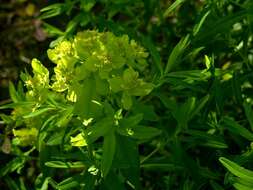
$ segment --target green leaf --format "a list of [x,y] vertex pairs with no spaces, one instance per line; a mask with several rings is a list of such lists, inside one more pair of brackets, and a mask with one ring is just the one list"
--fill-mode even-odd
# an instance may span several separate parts
[[185,0],[177,0],[165,10],[163,16],[165,18],[169,16],[172,11],[173,11],[182,4]]
[[129,110],[132,106],[132,97],[128,94],[130,93],[124,92],[123,93],[121,101],[123,105],[123,108],[127,110]]
[[102,188],[100,189],[107,190],[125,190],[125,186],[121,179],[120,179],[118,175],[113,172],[110,172],[106,177],[102,185]]
[[11,98],[14,103],[16,103],[20,100],[19,99],[17,92],[13,83],[11,82],[9,82],[9,93]]
[[234,175],[241,178],[247,180],[251,180],[252,182],[253,178],[253,171],[251,171],[240,166],[234,162],[224,157],[220,157],[219,160],[222,164],[225,167]]
[[186,38],[181,39],[177,45],[175,46],[170,55],[165,69],[164,74],[166,74],[172,70],[175,66],[177,64],[179,64],[181,57],[184,52],[186,48],[189,44],[189,36],[184,37]]
[[139,113],[143,114],[143,120],[148,121],[158,121],[159,117],[156,113],[155,110],[155,106],[137,101],[134,104],[133,110],[132,108],[134,114],[139,114]]
[[70,177],[60,182],[57,186],[59,190],[69,190],[80,186],[80,182],[78,181],[73,177]]
[[92,143],[98,139],[100,137],[104,136],[111,130],[114,125],[114,122],[112,117],[107,117],[102,119],[93,125],[88,127],[85,131],[88,142],[88,143]]
[[126,69],[125,69],[123,73],[123,80],[126,85],[130,84],[131,86],[132,84],[132,82],[138,79],[139,73],[136,71],[131,67]]
[[50,146],[59,145],[61,144],[64,136],[65,131],[63,130],[58,130],[57,132],[53,132],[49,135],[47,136],[50,137],[46,140],[46,144]]
[[226,116],[223,120],[226,126],[224,126],[224,128],[230,131],[236,135],[239,135],[250,141],[253,141],[253,133],[252,133],[247,129],[244,127],[240,125],[235,121],[231,118],[227,117]]
[[152,83],[141,82],[139,86],[130,90],[129,91],[130,94],[134,96],[145,96],[147,95],[153,90],[154,86]]
[[21,157],[17,157],[15,158],[9,162],[4,166],[0,169],[0,177],[2,177],[14,171],[22,168],[23,167],[25,163],[25,159]]
[[39,16],[40,19],[44,19],[54,17],[58,15],[59,15],[64,12],[65,8],[65,4],[63,3],[57,3],[53,4],[43,8],[44,9],[39,10],[43,13]]
[[175,107],[173,111],[172,109],[172,114],[173,116],[176,120],[179,126],[179,129],[184,128],[186,128],[188,121],[189,121],[193,111],[195,107],[196,102],[196,98],[195,97],[191,97],[187,99],[186,102],[181,105]]
[[96,1],[94,0],[82,0],[84,1],[80,1],[81,5],[81,7],[85,12],[89,12],[96,3]]
[[96,77],[96,90],[98,94],[103,95],[107,95],[109,91],[109,85],[107,81],[105,80],[100,79],[102,78]]
[[94,104],[92,101],[94,98],[96,90],[95,89],[95,80],[90,78],[84,81],[82,85],[79,86],[79,85],[75,87],[75,89],[77,92],[77,100],[75,104],[74,111],[74,113],[78,114],[80,116],[84,119],[88,119],[92,117],[92,111],[91,111]]
[[111,131],[111,132],[104,136],[103,151],[103,153],[101,163],[101,168],[102,176],[105,178],[109,172],[111,168],[112,162],[114,157],[116,144],[116,140],[114,131]]
[[142,121],[143,117],[143,114],[136,114],[136,115],[125,118],[124,117],[121,121],[120,119],[120,126],[122,127],[129,128],[133,128]]
[[238,71],[235,71],[234,73],[233,71],[232,84],[233,93],[238,104],[242,104],[243,102],[243,98],[241,86],[241,82],[238,76],[239,75]]
[[211,11],[210,10],[206,12],[201,19],[197,25],[196,24],[193,30],[193,36],[195,36],[199,31],[207,17],[210,13]]
[[195,106],[193,111],[191,113],[189,117],[189,119],[191,119],[200,112],[203,107],[205,106],[208,101],[210,97],[211,96],[207,95],[201,99],[197,104],[196,102],[197,106]]
[[123,80],[123,79],[119,77],[115,77],[113,78],[112,78],[108,80],[110,85],[111,90],[116,93],[124,89],[122,88]]
[[199,174],[203,177],[208,179],[219,180],[222,175],[220,173],[212,171],[210,169],[206,167],[199,167]]
[[17,183],[11,178],[8,176],[7,175],[4,179],[4,181],[5,181],[9,188],[9,190],[18,190],[21,188],[19,188]]
[[253,189],[253,184],[252,180],[243,179],[238,177],[230,176],[228,179],[230,184],[231,183],[236,189],[240,190],[244,190]]
[[197,130],[188,130],[184,132],[187,133],[185,134],[191,135],[190,139],[193,138],[193,142],[191,143],[197,142],[197,145],[200,146],[206,146],[216,148],[228,148],[228,146],[223,139],[219,136],[211,134],[209,134],[205,132]]
[[75,16],[72,20],[68,22],[65,32],[65,34],[71,34],[77,27],[77,26],[84,17],[84,14],[83,13],[79,13],[79,14]]
[[44,22],[43,25],[44,25],[44,29],[47,33],[49,35],[53,37],[54,36],[63,36],[64,32],[58,28],[57,28],[54,26]]
[[13,117],[8,115],[2,114],[0,114],[0,118],[2,119],[4,124],[10,124],[14,122],[13,118],[11,118]]
[[139,157],[138,146],[134,139],[131,139],[127,137],[116,134],[117,140],[115,156],[112,167],[115,168],[120,168],[120,170],[125,179],[131,183],[135,188],[132,188],[138,190],[139,190],[141,185],[140,184],[140,162]]
[[73,162],[56,161],[55,161],[49,161],[44,164],[48,167],[57,168],[67,169],[72,168],[85,168],[87,167],[84,163],[79,161]]
[[208,26],[202,27],[202,30],[200,30],[193,41],[195,43],[201,44],[201,45],[209,43],[213,41],[209,39],[214,39],[216,35],[220,34],[224,34],[228,33],[231,28],[232,25],[237,22],[244,18],[249,12],[250,11],[243,10],[232,14],[230,14],[221,18],[217,19],[213,22],[208,24]]
[[253,187],[249,187],[239,183],[236,183],[232,185],[236,188],[234,189],[241,190],[252,190]]
[[163,93],[157,93],[156,95],[160,100],[164,107],[169,110],[174,110],[177,105],[176,101],[174,99],[170,98],[166,95]]
[[45,179],[40,189],[41,190],[48,190],[49,178],[49,177]]
[[167,163],[157,163],[153,162],[155,163],[149,163],[141,164],[141,166],[140,167],[148,170],[152,170],[157,171],[157,170],[166,171],[176,171],[180,170],[179,171],[184,169],[183,166],[179,166],[172,163],[171,164],[169,163],[165,164]]
[[36,110],[28,114],[23,116],[23,118],[27,119],[30,118],[38,116],[46,112],[52,111],[56,109],[57,108],[43,108]]
[[244,102],[243,105],[245,113],[246,116],[250,125],[251,129],[252,132],[253,130],[253,112],[251,107],[248,103]]
[[26,186],[25,185],[24,179],[21,177],[19,178],[20,186],[20,190],[27,190]]
[[139,162],[140,164],[139,157],[138,148],[137,144],[134,139],[131,139],[125,136],[124,136],[117,134],[117,141],[116,148],[115,159],[113,163],[113,166],[116,168],[128,168],[139,167]]

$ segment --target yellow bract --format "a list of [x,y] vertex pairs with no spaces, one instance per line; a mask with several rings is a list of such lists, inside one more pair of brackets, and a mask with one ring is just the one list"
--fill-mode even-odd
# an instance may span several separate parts
[[74,137],[71,137],[71,141],[70,139],[71,142],[71,145],[74,146],[80,147],[85,146],[87,146],[88,145],[82,134],[81,133],[76,136]]

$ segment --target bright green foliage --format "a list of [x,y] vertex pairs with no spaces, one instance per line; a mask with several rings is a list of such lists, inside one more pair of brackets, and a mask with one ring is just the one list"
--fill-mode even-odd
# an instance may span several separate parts
[[[84,92],[80,92],[82,85],[87,86],[86,89],[93,88],[86,91],[90,94],[93,89],[94,91],[90,98],[99,101],[100,97],[98,96],[108,96],[111,92],[115,93],[119,92],[122,97],[122,104],[125,109],[130,109],[132,104],[132,96],[144,96],[150,93],[153,88],[153,84],[145,82],[142,78],[139,78],[138,70],[143,71],[147,64],[145,59],[148,55],[143,48],[137,45],[135,41],[129,39],[126,35],[118,37],[109,32],[101,33],[94,31],[86,31],[78,33],[71,41],[62,41],[52,49],[48,49],[48,56],[57,65],[54,70],[55,74],[52,89],[59,92],[67,91],[68,100],[77,101],[79,93],[86,93]],[[90,96],[86,94],[82,96]]]
[[25,146],[31,145],[35,143],[37,135],[38,132],[36,128],[32,128],[28,129],[29,128],[25,128],[23,129],[15,130],[14,128],[13,133],[13,134],[16,138],[13,140],[17,142],[16,143],[20,145]]
[[252,189],[253,187],[253,171],[251,171],[240,166],[234,162],[229,160],[229,159],[222,157],[218,159],[232,174],[236,176],[237,177],[230,177],[229,180],[235,188],[239,190]]
[[[253,149],[253,115],[253,45],[252,41],[253,11],[253,0],[208,0],[204,1],[184,0],[144,0],[97,0],[67,0],[44,7],[41,18],[54,18],[46,21],[56,25],[45,24],[48,33],[57,38],[50,43],[50,48],[47,52],[54,68],[47,69],[37,60],[32,61],[33,75],[24,72],[21,76],[26,88],[20,81],[16,88],[11,82],[9,90],[12,103],[0,107],[12,109],[11,115],[5,114],[0,115],[6,126],[0,136],[3,150],[0,156],[7,163],[0,167],[0,176],[10,189],[36,189],[125,190],[155,189],[168,190],[229,190],[235,188],[241,190],[252,189]],[[5,159],[6,155],[15,157],[11,160]],[[28,175],[32,168],[36,170],[32,174]],[[12,171],[21,175],[12,175]],[[46,61],[42,63],[51,66]]]
[[[16,122],[13,132],[14,137],[13,142],[15,145],[36,147],[40,155],[40,164],[42,168],[42,175],[47,176],[43,171],[48,170],[43,168],[77,168],[81,171],[77,175],[81,178],[93,178],[90,184],[101,184],[104,179],[108,176],[115,175],[114,172],[121,169],[113,164],[117,151],[117,139],[125,136],[138,140],[148,140],[157,136],[160,134],[160,130],[155,128],[150,127],[138,126],[141,119],[129,126],[125,126],[123,123],[133,120],[133,116],[127,117],[126,112],[130,113],[136,97],[142,97],[148,95],[154,87],[153,84],[145,81],[145,75],[140,75],[139,72],[143,72],[147,65],[146,60],[148,55],[141,46],[137,45],[135,41],[129,39],[126,35],[118,37],[109,32],[100,33],[97,31],[88,31],[79,32],[74,38],[60,42],[53,48],[48,50],[48,57],[56,64],[53,75],[49,78],[49,72],[37,59],[33,59],[31,64],[33,71],[32,76],[27,73],[22,73],[21,77],[26,87],[26,93],[21,93],[15,89],[14,85],[10,85],[10,90],[14,103],[14,109],[11,116],[12,120]],[[65,153],[71,157],[77,154],[83,154],[77,162],[62,160],[56,151],[53,155],[46,153],[61,148],[61,153]],[[45,178],[43,183],[40,183],[41,187],[47,189],[48,183],[54,186],[51,178]],[[132,128],[133,133],[126,134],[124,130]],[[136,148],[136,143],[133,143],[131,148]],[[129,166],[123,170],[131,169]],[[135,156],[138,157],[137,151]],[[12,108],[12,104],[8,105]]]

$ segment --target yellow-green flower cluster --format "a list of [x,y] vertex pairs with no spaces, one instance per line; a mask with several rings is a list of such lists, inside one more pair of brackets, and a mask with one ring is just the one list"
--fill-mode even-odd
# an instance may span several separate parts
[[14,141],[17,144],[23,146],[27,146],[32,144],[36,141],[38,132],[39,131],[35,128],[21,128],[23,129],[19,129],[17,130],[13,129],[13,135],[15,136]]
[[85,31],[79,33],[72,39],[68,41],[61,41],[56,47],[48,50],[48,57],[56,64],[55,71],[54,81],[52,85],[53,89],[59,92],[67,91],[69,100],[75,101],[75,96],[76,94],[74,86],[80,86],[84,80],[93,78],[96,82],[96,93],[100,95],[106,95],[111,92],[120,93],[122,94],[122,102],[125,109],[129,109],[132,104],[131,96],[140,96],[147,95],[152,90],[153,86],[150,82],[149,84],[139,77],[138,71],[143,71],[147,64],[146,59],[148,55],[142,47],[137,44],[134,40],[129,40],[128,36],[125,35],[118,37],[109,32],[105,32],[101,33],[97,31]]

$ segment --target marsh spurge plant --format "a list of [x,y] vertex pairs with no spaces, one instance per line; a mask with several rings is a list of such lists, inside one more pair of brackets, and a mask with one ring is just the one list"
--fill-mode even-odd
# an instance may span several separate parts
[[[113,180],[115,184],[121,186],[124,182],[135,189],[139,189],[139,162],[137,144],[159,135],[160,131],[154,127],[140,125],[142,114],[138,113],[133,114],[131,109],[139,97],[147,96],[155,86],[151,83],[146,81],[147,66],[146,59],[148,55],[142,47],[125,35],[118,37],[109,32],[86,31],[78,33],[73,39],[60,42],[53,48],[48,50],[48,57],[56,64],[52,76],[46,68],[36,59],[32,60],[33,77],[27,73],[22,73],[21,77],[26,88],[25,93],[19,84],[17,91],[11,84],[10,91],[14,103],[9,105],[14,108],[11,119],[16,122],[13,130],[14,138],[12,143],[22,146],[35,146],[39,153],[39,159],[42,172],[36,182],[38,187],[50,182],[53,187],[61,189],[61,185],[71,184],[77,187],[82,186],[86,189],[92,189],[96,185],[107,186]],[[58,184],[51,179],[52,172],[57,172],[58,168],[64,168],[73,173],[72,178],[65,174],[58,174],[63,182]]]

